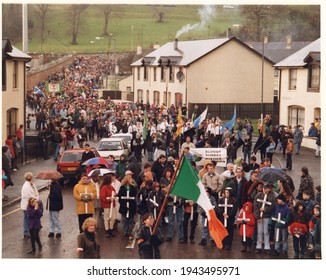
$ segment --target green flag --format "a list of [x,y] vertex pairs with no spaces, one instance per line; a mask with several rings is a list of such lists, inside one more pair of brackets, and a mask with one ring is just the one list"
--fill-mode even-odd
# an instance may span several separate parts
[[174,183],[170,192],[170,194],[182,197],[197,203],[198,205],[202,207],[206,214],[208,221],[208,225],[210,234],[218,248],[223,248],[222,240],[229,234],[223,225],[217,218],[212,204],[207,194],[204,186],[200,179],[191,166],[188,160],[183,156],[181,160],[182,162],[179,169]]
[[145,108],[144,114],[144,118],[143,129],[142,136],[144,140],[145,140],[147,136],[148,126],[148,120],[147,111]]

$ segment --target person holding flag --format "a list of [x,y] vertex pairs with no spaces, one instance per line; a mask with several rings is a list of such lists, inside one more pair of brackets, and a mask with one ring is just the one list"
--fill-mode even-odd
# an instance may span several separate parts
[[[223,246],[222,241],[228,234],[222,223],[217,219],[215,211],[213,206],[207,194],[204,186],[198,176],[193,169],[187,159],[186,160],[183,153],[181,159],[178,163],[176,170],[171,181],[171,186],[168,190],[167,194],[163,203],[162,209],[164,209],[169,194],[176,195],[186,199],[191,200],[199,205],[205,212],[207,217],[208,223],[208,227],[210,235],[219,249],[222,249]],[[155,232],[158,225],[156,222],[153,232]],[[162,216],[162,210],[161,209],[158,219]]]
[[154,222],[154,217],[152,213],[146,213],[142,216],[141,221],[142,223],[138,232],[136,236],[137,243],[139,246],[138,252],[141,259],[160,259],[161,257],[159,247],[164,241],[163,237],[160,231],[153,231],[152,229]]

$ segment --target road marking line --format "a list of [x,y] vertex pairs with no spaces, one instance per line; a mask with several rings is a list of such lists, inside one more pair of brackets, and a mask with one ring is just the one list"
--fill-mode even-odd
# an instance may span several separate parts
[[2,215],[2,219],[3,218],[12,214],[13,214],[18,211],[22,209],[18,208],[15,208],[17,209],[10,211],[12,212],[5,213],[7,214]]

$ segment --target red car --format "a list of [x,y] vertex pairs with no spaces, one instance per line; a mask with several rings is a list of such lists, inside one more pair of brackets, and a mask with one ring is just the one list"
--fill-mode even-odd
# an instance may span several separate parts
[[[65,150],[59,159],[57,163],[57,171],[61,173],[64,177],[64,179],[74,179],[79,180],[83,170],[81,167],[81,163],[82,155],[85,150],[84,148],[75,148],[73,149]],[[92,148],[93,153],[94,152],[96,157],[100,157],[100,156],[96,149]]]

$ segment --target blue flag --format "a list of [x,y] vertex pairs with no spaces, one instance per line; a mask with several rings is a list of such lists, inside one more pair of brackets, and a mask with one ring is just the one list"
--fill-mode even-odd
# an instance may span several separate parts
[[231,131],[236,121],[236,107],[234,107],[234,114],[231,120],[230,121],[223,124],[223,128],[222,130],[224,133],[224,127],[227,127],[229,131]]
[[46,98],[46,97],[43,91],[42,91],[36,86],[35,85],[33,93],[37,95],[41,95],[42,97]]
[[203,110],[203,113],[197,118],[196,119],[194,122],[194,126],[196,129],[199,125],[201,123],[206,119],[207,113],[208,108],[206,108],[204,112]]

